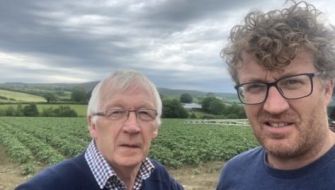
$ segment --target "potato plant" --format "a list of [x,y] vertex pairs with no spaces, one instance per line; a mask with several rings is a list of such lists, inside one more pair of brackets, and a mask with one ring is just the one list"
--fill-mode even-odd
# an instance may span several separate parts
[[[23,165],[25,175],[34,172],[34,166],[39,165],[50,165],[67,158],[73,157],[84,151],[87,145],[91,140],[88,133],[86,119],[82,117],[76,118],[18,117],[0,117],[0,143],[5,147],[8,154],[13,161]],[[254,147],[258,145],[252,134],[251,129],[245,126],[209,124],[194,124],[187,122],[187,119],[163,119],[162,126],[160,126],[158,138],[153,141],[150,153],[150,157],[156,159],[168,167],[179,167],[183,165],[199,165],[197,164],[213,161],[224,161],[229,159],[241,152]]]

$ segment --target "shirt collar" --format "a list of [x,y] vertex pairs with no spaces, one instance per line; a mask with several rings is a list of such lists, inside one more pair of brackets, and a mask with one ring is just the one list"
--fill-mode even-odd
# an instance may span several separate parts
[[[86,151],[85,154],[85,158],[89,166],[92,173],[100,188],[101,189],[103,189],[106,185],[109,179],[113,177],[113,176],[118,177],[113,169],[107,162],[95,145],[94,140],[92,140],[88,146]],[[136,178],[134,187],[135,186],[141,186],[141,184],[138,184],[149,177],[155,168],[153,164],[150,160],[149,158],[145,158],[140,167],[139,173]]]

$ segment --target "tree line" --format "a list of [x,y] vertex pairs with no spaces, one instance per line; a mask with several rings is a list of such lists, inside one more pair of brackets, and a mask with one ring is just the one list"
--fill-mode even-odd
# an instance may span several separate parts
[[236,103],[226,103],[222,100],[218,98],[213,94],[210,94],[197,102],[201,105],[200,109],[188,110],[183,107],[183,104],[193,103],[193,98],[189,93],[185,93],[180,96],[179,100],[178,98],[171,99],[162,97],[163,107],[163,111],[162,118],[189,118],[212,119],[233,119],[246,118],[246,116],[243,107]]
[[[228,119],[246,118],[245,113],[242,106],[235,103],[232,104],[225,102],[219,98],[215,97],[215,94],[210,94],[205,97],[197,98],[197,101],[195,102],[194,98],[188,93],[182,93],[179,98],[175,98],[165,97],[161,95],[163,105],[163,109],[162,118],[189,118],[212,119]],[[76,117],[79,115],[69,106],[50,107],[39,111],[36,104],[33,103],[25,105],[17,104],[17,107],[11,106],[7,106],[9,107],[0,110],[0,116],[23,116],[32,117],[36,116],[51,117]],[[89,97],[88,93],[81,89],[77,89],[72,92],[71,98],[73,102],[82,103],[87,103]],[[193,102],[201,105],[201,108],[188,110],[182,105],[189,103],[193,103]],[[48,103],[56,99],[50,95],[48,95]]]
[[75,110],[74,110],[69,106],[60,106],[55,108],[51,107],[42,110],[40,113],[36,105],[37,104],[32,103],[32,104],[23,105],[19,103],[16,107],[10,106],[4,109],[0,109],[0,116],[14,116],[21,117],[19,116],[31,117],[35,117],[39,116],[46,117],[77,117],[78,115]]

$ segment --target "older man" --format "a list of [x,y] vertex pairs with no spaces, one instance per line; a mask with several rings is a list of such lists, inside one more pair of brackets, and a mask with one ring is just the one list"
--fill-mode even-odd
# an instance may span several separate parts
[[147,157],[152,139],[157,138],[162,108],[162,103],[158,92],[154,84],[147,79],[144,75],[134,71],[118,71],[100,82],[94,89],[88,107],[87,118],[89,126],[89,130],[92,140],[88,147],[84,153],[72,159],[64,161],[52,167],[45,170],[26,183],[18,187],[17,190],[83,190],[91,190],[95,189],[114,190],[178,190],[184,188],[172,178],[161,164]]
[[330,190],[335,188],[335,146],[335,134],[329,129],[327,115],[327,105],[331,102],[334,84],[335,70],[334,31],[332,27],[328,27],[318,20],[320,13],[314,6],[305,2],[293,2],[292,6],[284,9],[271,11],[267,13],[257,12],[252,12],[248,14],[243,25],[237,25],[232,30],[229,45],[222,51],[226,56],[229,69],[233,79],[236,83],[235,87],[240,100],[243,104],[255,136],[262,146],[238,155],[226,163],[221,174],[217,189],[252,190],[282,190],[295,189],[314,190],[318,189]]

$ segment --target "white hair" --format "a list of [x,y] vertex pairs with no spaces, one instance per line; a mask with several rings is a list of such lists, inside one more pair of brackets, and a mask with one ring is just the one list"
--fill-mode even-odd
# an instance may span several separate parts
[[150,91],[154,96],[157,113],[157,117],[156,121],[159,127],[161,123],[162,106],[162,102],[158,91],[155,85],[143,74],[139,72],[132,70],[119,70],[108,76],[97,84],[92,91],[90,99],[88,103],[87,116],[89,116],[99,111],[100,106],[100,102],[102,98],[101,91],[107,86],[112,88],[111,93],[115,93],[124,90],[128,89],[129,86],[135,85],[139,87],[142,87]]

